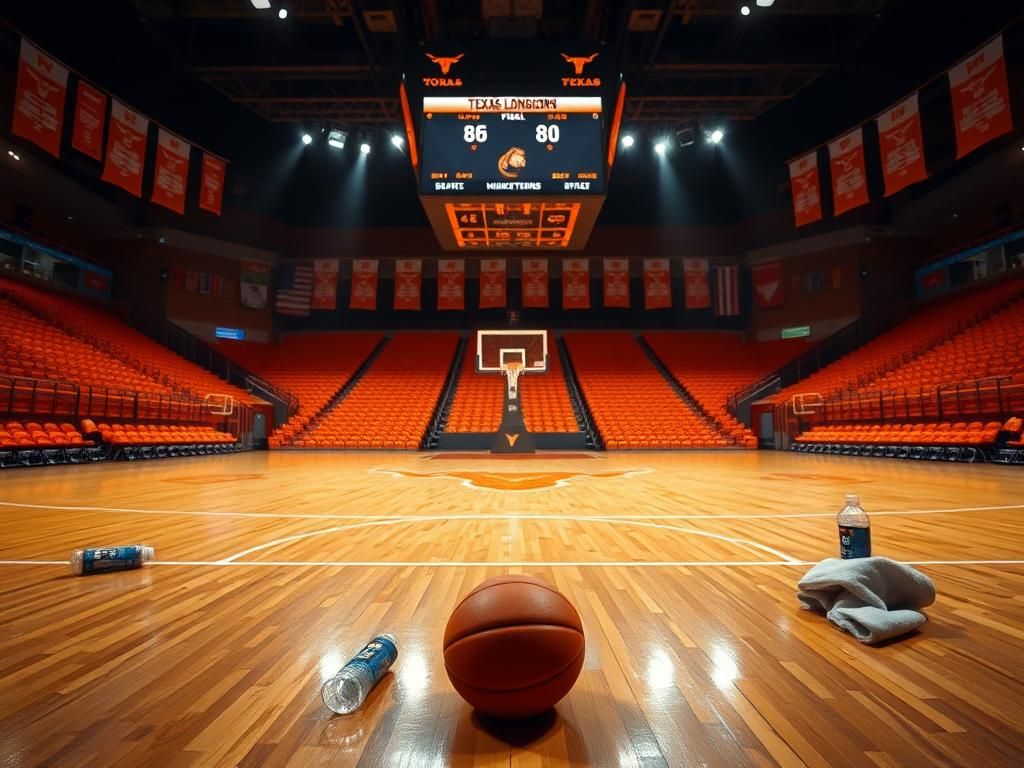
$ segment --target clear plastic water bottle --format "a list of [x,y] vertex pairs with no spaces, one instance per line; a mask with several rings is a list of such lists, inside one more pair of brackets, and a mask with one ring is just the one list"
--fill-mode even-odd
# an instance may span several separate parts
[[862,558],[871,556],[871,547],[870,524],[868,516],[864,509],[860,506],[860,497],[855,494],[846,494],[844,506],[837,516],[840,542],[840,555],[842,559]]
[[104,572],[128,570],[139,568],[155,559],[155,551],[153,547],[142,545],[92,548],[75,550],[71,555],[69,561],[69,567],[74,575],[87,575]]
[[361,706],[370,692],[396,660],[398,655],[397,640],[393,634],[380,634],[372,640],[332,678],[324,683],[321,693],[325,705],[335,712],[341,714],[351,713]]

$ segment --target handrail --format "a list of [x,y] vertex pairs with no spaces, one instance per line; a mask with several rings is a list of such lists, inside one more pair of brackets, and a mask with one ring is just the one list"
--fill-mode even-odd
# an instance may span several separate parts
[[462,368],[462,364],[468,345],[468,338],[460,337],[446,376],[445,386],[436,402],[429,424],[421,440],[420,447],[426,449],[431,447],[431,443],[436,436],[441,421],[448,411],[453,400]]

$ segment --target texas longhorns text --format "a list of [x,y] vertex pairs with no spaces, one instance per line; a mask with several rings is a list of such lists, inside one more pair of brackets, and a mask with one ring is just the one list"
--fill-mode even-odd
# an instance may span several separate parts
[[599,54],[596,52],[586,57],[575,57],[562,53],[561,56],[567,62],[573,65],[576,77],[563,77],[562,82],[564,87],[591,87],[600,86],[601,82],[599,77],[588,78],[580,77],[583,73],[585,66],[595,60]]

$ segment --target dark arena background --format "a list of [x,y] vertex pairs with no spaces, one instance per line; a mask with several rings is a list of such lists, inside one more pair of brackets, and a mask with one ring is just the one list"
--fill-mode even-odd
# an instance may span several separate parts
[[937,3],[914,0],[27,0],[3,4],[0,51],[0,767],[29,766],[710,766],[951,766],[1005,768],[1024,765],[1024,24],[1020,2]]

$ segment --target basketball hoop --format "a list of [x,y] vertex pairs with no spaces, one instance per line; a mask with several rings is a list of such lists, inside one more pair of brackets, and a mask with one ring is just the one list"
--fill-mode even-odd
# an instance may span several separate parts
[[502,369],[508,383],[508,396],[511,401],[517,399],[517,385],[519,376],[524,372],[524,365],[520,362],[514,362],[510,361],[505,363]]

